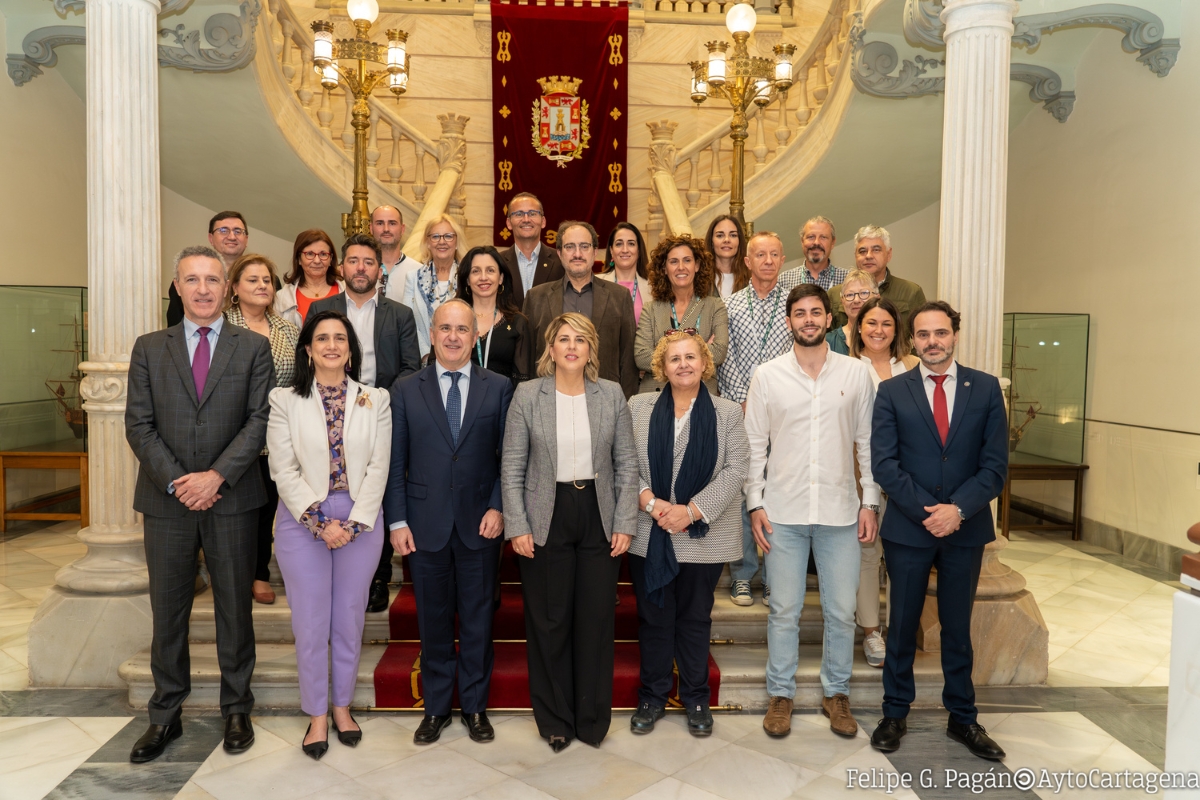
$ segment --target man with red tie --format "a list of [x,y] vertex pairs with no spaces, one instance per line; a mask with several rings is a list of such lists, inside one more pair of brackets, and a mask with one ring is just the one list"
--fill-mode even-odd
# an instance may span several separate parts
[[945,301],[932,301],[917,308],[907,322],[920,367],[880,384],[874,409],[871,443],[872,474],[889,499],[880,529],[891,585],[891,623],[886,642],[883,715],[870,741],[875,748],[888,753],[899,748],[915,691],[913,672],[917,634],[931,568],[937,567],[937,603],[942,632],[943,704],[949,713],[947,736],[964,744],[976,756],[997,761],[1006,755],[977,722],[972,675],[971,613],[985,545],[995,538],[990,502],[1000,494],[1006,478],[1008,429],[1002,393],[996,377],[958,364],[953,358],[961,316]]

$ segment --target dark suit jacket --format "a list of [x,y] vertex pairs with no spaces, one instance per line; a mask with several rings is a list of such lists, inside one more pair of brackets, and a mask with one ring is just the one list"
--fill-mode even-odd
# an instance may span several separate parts
[[[618,283],[592,278],[593,310],[591,319],[599,335],[599,377],[620,384],[627,399],[638,391],[639,379],[634,354],[636,326],[630,291]],[[563,312],[563,294],[567,277],[535,287],[527,297],[524,310],[532,330],[530,364],[534,370],[545,348],[545,331],[550,322]]]
[[911,546],[932,547],[938,540],[922,526],[928,514],[923,507],[946,503],[956,503],[966,516],[959,530],[945,538],[947,545],[980,546],[994,540],[994,524],[988,503],[1001,494],[1006,479],[1008,460],[1008,426],[1001,389],[995,376],[959,365],[951,423],[945,446],[941,444],[919,367],[879,384],[873,415],[871,450],[873,476],[888,497],[888,508],[882,522],[880,534],[884,539]]
[[514,245],[501,253],[501,258],[509,268],[513,278],[514,300],[518,307],[522,307],[525,298],[531,289],[544,283],[555,281],[563,277],[565,273],[556,249],[548,246],[543,242],[539,248],[538,262],[535,272],[532,286],[525,287],[518,264],[517,252]]
[[268,338],[225,322],[216,344],[202,398],[197,396],[182,324],[138,337],[131,353],[125,420],[127,440],[140,464],[133,504],[136,511],[156,517],[183,517],[189,510],[168,491],[168,485],[185,474],[214,469],[226,479],[212,511],[219,514],[235,514],[254,510],[268,501],[265,486],[256,462],[265,442],[269,393],[274,384],[274,368]]
[[384,501],[384,515],[387,525],[406,520],[418,551],[435,552],[445,547],[455,526],[464,543],[474,550],[498,544],[502,539],[486,539],[478,535],[481,520],[489,508],[503,511],[500,476],[500,454],[505,422],[513,392],[511,380],[473,364],[457,448],[453,443],[434,362],[417,373],[398,381],[391,387],[393,423],[390,473]]
[[[420,354],[413,311],[406,306],[377,293],[374,332],[374,346],[376,365],[375,387],[388,389],[400,377],[415,373],[420,367]],[[345,291],[332,296],[315,301],[309,306],[308,316],[328,310],[333,310],[345,315],[347,310],[347,301]]]

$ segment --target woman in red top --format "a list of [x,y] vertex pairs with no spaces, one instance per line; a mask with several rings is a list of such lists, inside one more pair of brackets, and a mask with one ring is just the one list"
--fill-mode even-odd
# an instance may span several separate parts
[[294,243],[292,268],[276,296],[275,311],[283,318],[302,329],[310,304],[314,301],[336,294],[344,289],[344,283],[338,279],[338,261],[337,251],[328,235],[320,229],[310,229],[300,233]]

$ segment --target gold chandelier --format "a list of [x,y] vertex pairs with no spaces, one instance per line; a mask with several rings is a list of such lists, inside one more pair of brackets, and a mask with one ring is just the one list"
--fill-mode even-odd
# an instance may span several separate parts
[[[348,0],[347,11],[357,32],[353,39],[334,39],[332,21],[316,20],[310,24],[314,34],[313,53],[314,68],[321,76],[320,82],[325,89],[332,90],[343,81],[355,99],[352,109],[352,126],[354,130],[354,183],[351,212],[342,214],[343,235],[348,238],[355,233],[370,233],[370,213],[368,201],[366,149],[370,119],[368,100],[375,89],[386,77],[390,91],[398,97],[406,91],[410,72],[409,55],[407,51],[407,32],[396,29],[386,30],[387,44],[370,41],[370,28],[378,17],[379,7],[377,0]],[[382,64],[386,69],[373,71],[368,68],[370,64]]]
[[744,225],[744,153],[748,127],[747,112],[752,104],[763,108],[771,103],[776,93],[783,94],[793,85],[793,58],[796,47],[791,44],[779,44],[773,47],[774,59],[752,56],[748,53],[747,42],[756,25],[757,17],[753,6],[741,2],[730,8],[726,16],[726,25],[734,40],[732,54],[727,41],[717,40],[707,42],[708,60],[688,63],[692,70],[691,97],[696,104],[703,103],[708,97],[725,98],[733,109],[730,134],[734,151],[729,212]]

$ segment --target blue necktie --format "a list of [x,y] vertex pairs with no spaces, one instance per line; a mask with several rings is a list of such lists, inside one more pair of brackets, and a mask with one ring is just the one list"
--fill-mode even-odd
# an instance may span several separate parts
[[456,371],[452,372],[447,371],[443,374],[451,378],[452,384],[449,390],[446,401],[446,408],[447,418],[454,446],[457,447],[458,440],[461,424],[461,396],[458,386],[458,381],[462,374]]

